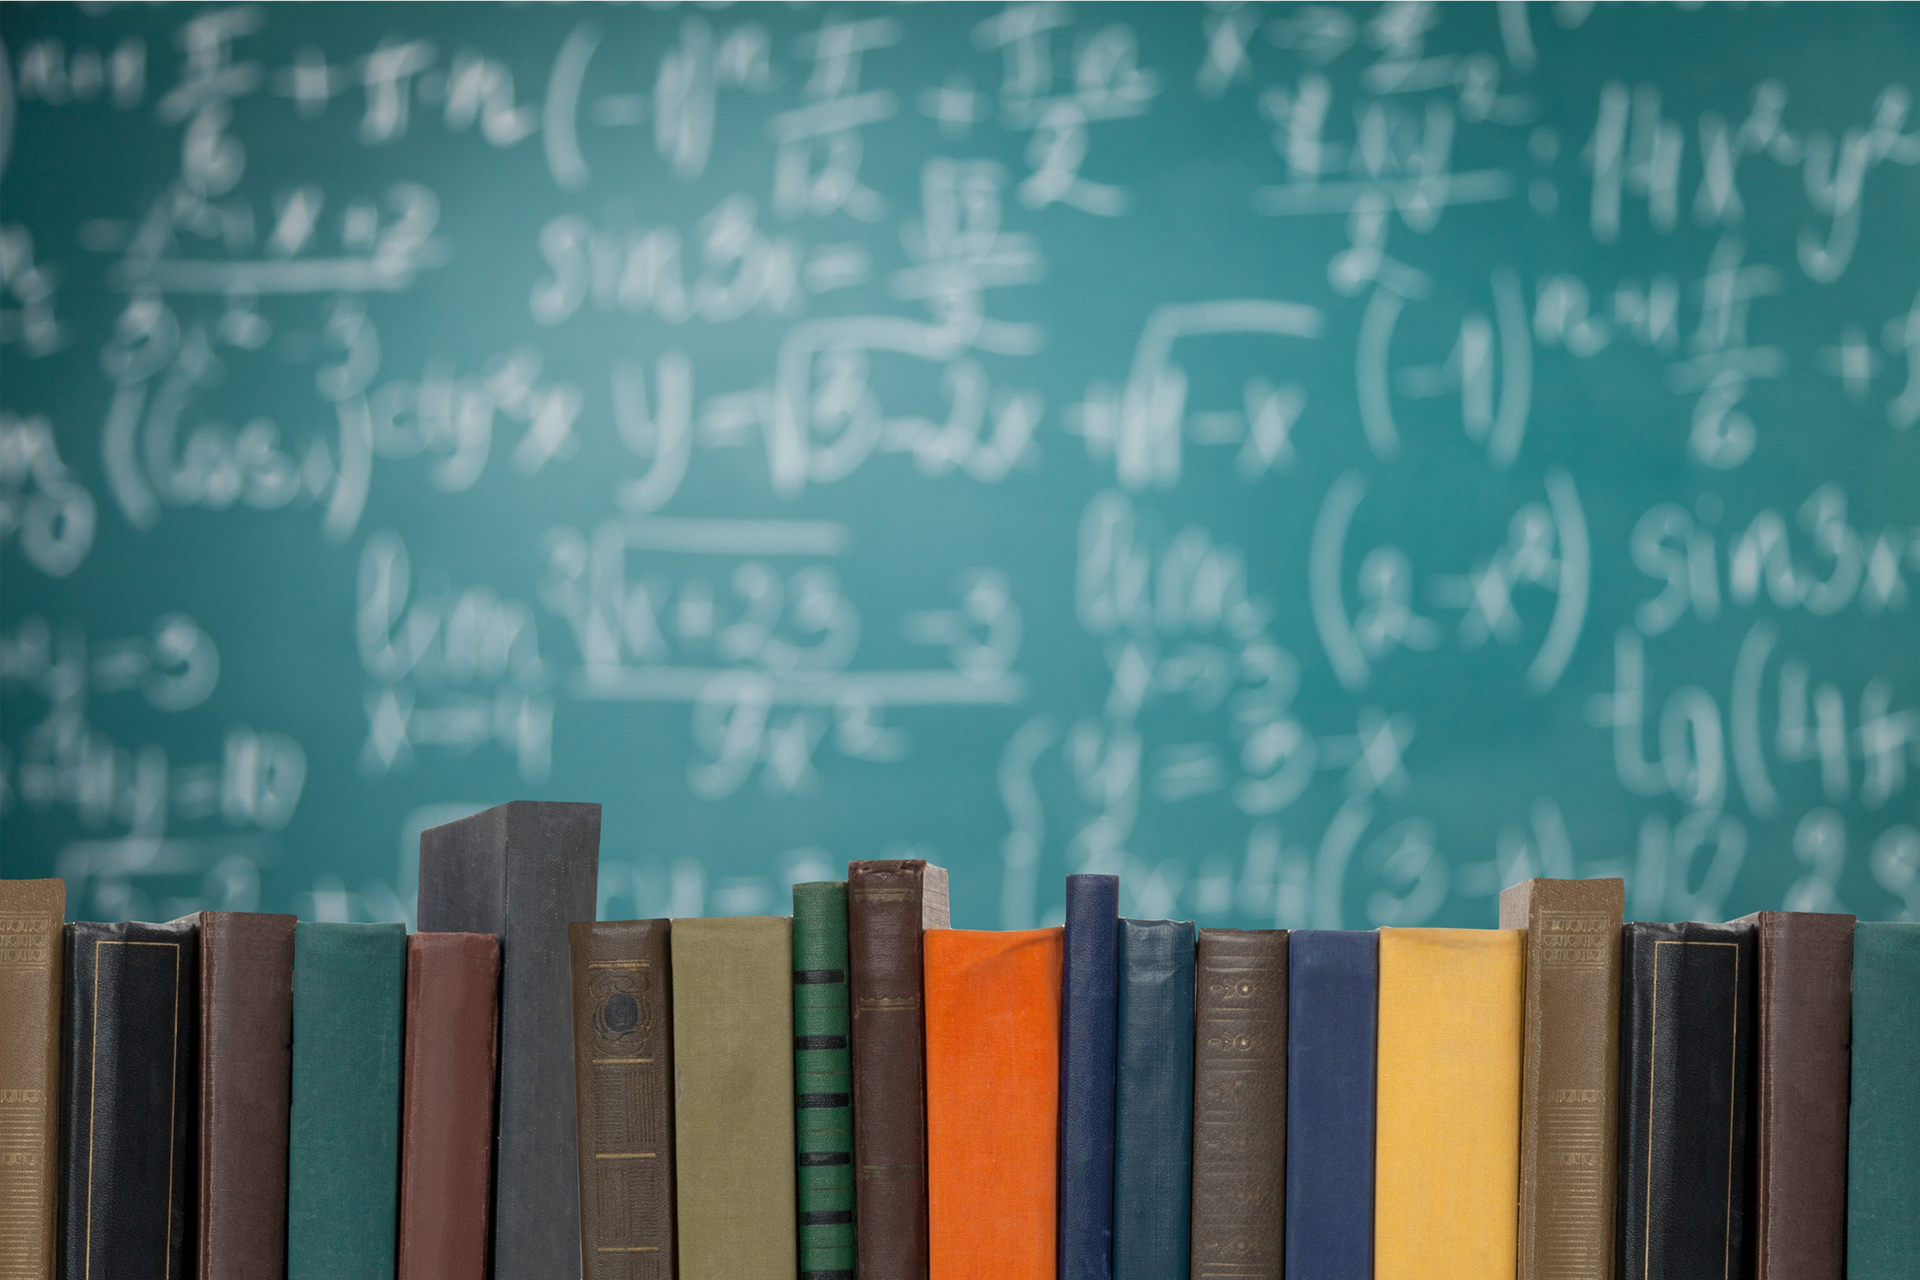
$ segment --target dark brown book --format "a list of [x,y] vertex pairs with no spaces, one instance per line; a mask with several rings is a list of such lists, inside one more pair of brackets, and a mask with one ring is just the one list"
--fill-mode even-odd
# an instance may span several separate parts
[[406,983],[397,1280],[478,1280],[487,1274],[500,964],[500,940],[490,933],[414,933],[408,940]]
[[923,932],[949,927],[947,871],[920,860],[852,862],[848,870],[849,949],[854,1105],[856,1264],[860,1280],[924,1280],[928,1273],[923,976]]
[[264,1280],[285,1275],[295,915],[204,911],[199,917],[201,1074],[200,1081],[198,1274],[201,1280]]
[[1758,924],[1759,1004],[1753,1127],[1754,1176],[1749,1182],[1755,1280],[1843,1280],[1845,1261],[1852,970],[1854,915],[1761,911],[1742,920]]
[[670,920],[571,923],[569,929],[579,1164],[580,1228],[585,1280],[667,1280],[675,1274],[673,1098],[670,945]]
[[1195,1000],[1191,1217],[1191,1275],[1209,1280],[1279,1280],[1283,1270],[1289,981],[1287,930],[1200,929],[1194,971]]
[[0,881],[0,1276],[10,1280],[46,1280],[54,1274],[56,1253],[57,1159],[59,1143],[59,1086],[65,884],[58,879]]

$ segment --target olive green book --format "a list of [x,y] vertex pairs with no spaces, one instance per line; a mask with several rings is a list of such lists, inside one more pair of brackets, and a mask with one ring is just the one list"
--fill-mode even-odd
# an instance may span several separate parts
[[1846,1268],[1849,1280],[1907,1280],[1920,1275],[1920,1152],[1920,1092],[1913,1083],[1920,1070],[1920,922],[1859,923],[1853,936],[1851,1085],[1848,1156]]
[[799,1266],[801,1274],[811,1280],[852,1280],[855,1269],[855,1194],[853,1181],[847,898],[845,882],[811,882],[793,886],[793,1033]]

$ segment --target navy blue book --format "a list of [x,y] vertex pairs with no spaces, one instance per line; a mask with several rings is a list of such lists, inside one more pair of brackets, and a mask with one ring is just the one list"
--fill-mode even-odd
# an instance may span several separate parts
[[1113,1277],[1117,1280],[1187,1280],[1189,1273],[1193,1087],[1195,927],[1192,922],[1120,920],[1118,934],[1118,1061],[1114,1159]]
[[1377,935],[1371,932],[1295,931],[1289,935],[1288,1092],[1285,1222],[1285,1275],[1306,1280],[1370,1280],[1373,1273],[1373,1165],[1375,1134],[1376,1003],[1378,984]]
[[1060,1056],[1057,1265],[1058,1280],[1112,1280],[1118,976],[1118,876],[1069,875],[1066,884]]

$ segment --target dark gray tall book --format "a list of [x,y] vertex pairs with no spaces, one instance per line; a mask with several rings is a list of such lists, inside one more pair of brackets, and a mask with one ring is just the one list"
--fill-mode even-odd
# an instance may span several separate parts
[[493,1216],[493,1280],[543,1280],[581,1275],[576,1121],[568,924],[595,919],[600,809],[599,804],[518,801],[422,832],[417,927],[423,932],[491,933],[501,938],[502,962]]

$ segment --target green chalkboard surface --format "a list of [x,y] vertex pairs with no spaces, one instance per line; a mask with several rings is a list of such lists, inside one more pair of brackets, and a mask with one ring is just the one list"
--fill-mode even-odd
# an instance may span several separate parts
[[951,868],[956,924],[1020,928],[1060,919],[1064,872],[1122,871],[1124,913],[1251,927],[1492,924],[1498,889],[1524,875],[1625,875],[1632,918],[1721,918],[1767,906],[1920,917],[1920,12],[1915,6],[1041,5],[1,7],[0,23],[0,857],[6,876],[63,875],[76,918],[169,917],[197,907],[292,910],[314,919],[410,919],[421,828],[517,796],[603,803],[602,915],[781,912],[789,885],[871,857],[925,856]]

